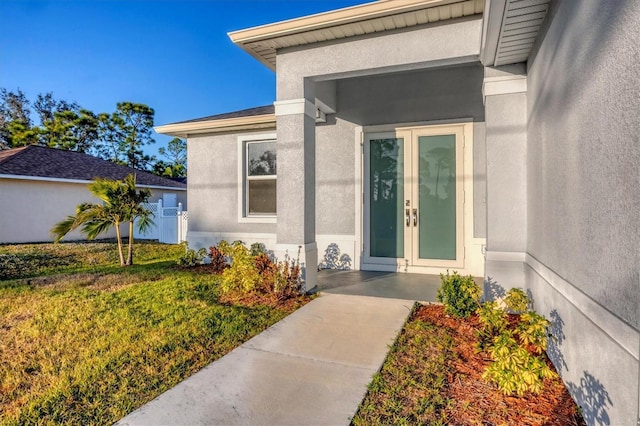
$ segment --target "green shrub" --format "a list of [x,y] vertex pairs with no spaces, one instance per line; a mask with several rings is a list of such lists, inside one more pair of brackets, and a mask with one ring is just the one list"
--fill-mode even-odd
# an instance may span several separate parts
[[494,343],[489,352],[493,360],[482,376],[486,380],[495,383],[506,396],[515,393],[519,396],[523,396],[525,392],[540,393],[543,387],[543,379],[555,377],[556,373],[541,359],[529,353],[525,348],[521,347],[509,333],[504,333],[494,339]]
[[495,301],[483,303],[477,310],[478,317],[482,327],[481,328],[478,333],[479,343],[479,348],[484,349],[493,343],[494,338],[507,330],[508,323],[507,314],[503,309],[501,309]]
[[223,294],[234,293],[248,293],[254,290],[256,286],[260,283],[260,277],[250,250],[240,241],[235,241],[231,244],[223,240],[218,244],[218,248],[222,254],[231,260],[230,266],[223,271],[220,284],[220,289]]
[[266,246],[262,243],[254,242],[256,243],[251,244],[250,249],[252,256],[254,256],[267,255]]
[[533,311],[531,311],[521,315],[517,330],[518,336],[521,344],[531,346],[534,351],[539,354],[546,350],[547,346],[549,321],[545,317],[540,315]]
[[518,288],[513,288],[507,291],[504,301],[508,309],[512,312],[517,314],[521,314],[527,311],[530,301],[526,293],[522,289]]
[[[301,271],[298,260],[291,260],[287,254],[284,261],[278,261],[272,258],[267,253],[263,243],[253,243],[249,249],[240,240],[230,244],[224,240],[216,247],[210,247],[210,255],[212,259],[212,264],[221,265],[222,274],[220,284],[220,291],[223,295],[242,298],[249,295],[256,296],[260,299],[264,296],[272,300],[282,301],[299,296],[301,289]],[[231,265],[225,265],[228,258]]]
[[478,307],[481,294],[481,290],[478,284],[476,283],[471,275],[464,277],[460,276],[455,270],[451,275],[448,270],[446,275],[440,274],[442,284],[437,293],[437,300],[445,304],[445,313],[458,317],[465,318],[472,314]]
[[477,310],[478,318],[483,327],[479,333],[479,349],[488,349],[492,361],[483,374],[484,379],[497,385],[504,394],[509,395],[515,393],[519,396],[523,396],[525,392],[539,393],[543,386],[544,379],[555,377],[556,373],[550,369],[543,359],[530,353],[527,348],[540,355],[547,345],[547,332],[550,321],[533,311],[523,313],[532,302],[522,289],[511,289],[507,294],[505,301],[506,308],[513,312],[520,313],[518,323],[515,327],[515,332],[508,328],[508,320],[506,310],[499,307],[496,302],[486,302]]
[[176,261],[177,265],[183,267],[193,267],[202,264],[203,261],[207,254],[206,250],[203,247],[197,250],[189,249],[187,244],[186,246],[186,250],[184,254]]

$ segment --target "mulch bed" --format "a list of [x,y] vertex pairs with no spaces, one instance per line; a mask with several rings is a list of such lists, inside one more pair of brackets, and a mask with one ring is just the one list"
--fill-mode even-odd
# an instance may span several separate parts
[[[424,305],[417,309],[414,318],[448,329],[455,342],[455,349],[457,356],[453,370],[449,375],[444,397],[453,401],[446,409],[450,424],[463,425],[586,425],[577,407],[560,378],[546,381],[542,392],[538,394],[527,393],[522,397],[504,395],[494,385],[484,381],[481,375],[491,361],[486,353],[477,351],[477,333],[479,326],[478,317],[474,315],[467,319],[459,319],[446,316],[443,305]],[[549,366],[556,371],[551,362],[545,359]]]

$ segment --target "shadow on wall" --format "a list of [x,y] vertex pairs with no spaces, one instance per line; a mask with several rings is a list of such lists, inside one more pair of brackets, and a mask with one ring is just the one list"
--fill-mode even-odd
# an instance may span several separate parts
[[335,243],[330,243],[325,250],[323,259],[318,266],[319,270],[327,269],[346,270],[351,270],[352,260],[349,255],[345,253],[341,253],[339,246]]
[[484,299],[488,301],[503,299],[506,295],[505,289],[500,285],[491,277],[488,276],[484,282]]
[[549,315],[550,326],[549,328],[550,338],[548,341],[547,354],[549,358],[560,373],[564,370],[569,370],[560,348],[564,342],[566,338],[563,330],[564,326],[564,322],[560,316],[557,310],[553,309]]
[[[578,383],[565,381],[568,391],[581,410],[583,417],[587,424],[610,425],[610,419],[607,411],[613,404],[608,392],[602,383],[595,376],[584,370],[583,374]],[[548,345],[546,352],[559,374],[569,370],[562,351],[562,346],[566,339],[564,328],[565,324],[558,311],[554,309],[547,315],[550,322]],[[505,289],[489,276],[484,281],[485,300],[494,300],[503,298],[506,294]],[[535,310],[535,300],[530,289],[526,289],[526,292]]]
[[600,381],[585,370],[579,384],[568,382],[566,386],[580,408],[581,408],[583,417],[587,424],[607,425],[611,424],[606,408],[613,405],[608,392]]

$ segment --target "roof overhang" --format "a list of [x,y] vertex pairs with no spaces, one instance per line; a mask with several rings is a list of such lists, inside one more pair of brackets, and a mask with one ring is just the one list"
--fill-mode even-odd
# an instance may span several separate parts
[[276,125],[276,118],[275,114],[265,114],[263,115],[258,115],[225,119],[218,119],[169,124],[154,127],[154,130],[158,133],[184,138],[190,137],[196,135],[221,133],[269,129],[275,129]]
[[485,0],[383,0],[375,2],[303,17],[228,33],[231,40],[272,70],[276,71],[276,51],[284,48],[337,40],[387,31],[408,28],[415,26],[484,13]]
[[549,8],[550,0],[486,0],[481,51],[481,62],[486,66],[500,66],[523,62],[527,61],[540,31]]

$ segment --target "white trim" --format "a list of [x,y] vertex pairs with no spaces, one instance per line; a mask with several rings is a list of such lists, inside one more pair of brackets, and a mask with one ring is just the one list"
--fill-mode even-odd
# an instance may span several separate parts
[[356,241],[356,236],[351,234],[317,234],[316,237],[316,244],[318,239],[327,240],[334,240],[354,242]]
[[263,216],[255,215],[253,216],[239,217],[238,219],[238,223],[262,223],[266,224],[271,223],[277,223],[277,217],[275,216],[269,216],[265,215]]
[[355,225],[356,223],[355,236],[354,269],[360,269],[364,252],[363,239],[364,216],[363,218],[364,202],[363,174],[364,168],[364,128],[358,125],[355,129],[354,149],[355,151],[355,186],[354,184],[355,195],[354,199],[355,205]]
[[279,252],[286,253],[290,256],[294,257],[298,253],[298,249],[303,256],[307,252],[315,250],[317,251],[317,245],[315,241],[312,242],[301,244],[284,244],[278,243],[273,247],[274,251]]
[[461,117],[457,118],[425,121],[396,124],[370,125],[361,127],[362,131],[365,133],[391,132],[397,130],[402,130],[442,125],[473,124],[473,117]]
[[[68,183],[89,184],[95,181],[92,180],[67,179],[61,178],[42,177],[34,176],[25,176],[5,174],[0,174],[0,179],[28,180],[37,181]],[[156,185],[152,185],[136,184],[136,187],[140,187],[154,189],[174,190],[179,191],[187,191],[187,188],[173,187],[169,187]]]
[[510,76],[488,77],[484,78],[482,88],[483,98],[483,102],[485,102],[487,96],[517,93],[527,93],[527,75],[512,75]]
[[467,268],[451,268],[433,267],[409,265],[370,263],[363,263],[360,269],[364,271],[396,272],[419,274],[439,275],[439,274],[444,272],[445,269],[454,270],[458,272],[462,275],[472,275],[478,277],[482,277],[482,276]]
[[274,102],[275,110],[275,117],[290,115],[304,114],[311,118],[315,119],[319,118],[317,113],[318,109],[315,104],[304,98],[299,99],[285,100]]
[[[336,27],[340,36],[331,37],[330,40],[338,40],[354,36],[373,35],[377,33],[431,23],[481,14],[484,8],[485,0],[391,0],[389,1],[378,1],[289,20],[231,32],[227,33],[231,41],[271,69],[276,72],[276,49],[297,46],[302,46],[327,40],[324,30]],[[362,23],[366,22],[369,30],[363,30]],[[398,26],[395,22],[405,22],[406,25]],[[390,26],[385,23],[385,18],[391,22]]]
[[640,337],[637,330],[614,315],[599,304],[538,260],[528,253],[526,253],[526,264],[547,283],[559,293],[587,318],[603,331],[637,360],[640,358]]
[[217,119],[198,121],[192,121],[184,123],[176,123],[157,126],[153,128],[157,133],[186,138],[193,135],[230,132],[244,131],[268,129],[274,129],[276,125],[276,116],[273,114],[266,114],[262,115],[246,116],[226,119]]
[[251,216],[247,216],[245,210],[245,175],[244,177],[245,155],[244,148],[247,142],[272,141],[276,141],[276,133],[254,133],[250,134],[245,134],[237,136],[237,162],[238,166],[237,175],[237,185],[238,189],[237,204],[237,217],[238,223],[277,223],[277,215]]
[[495,251],[487,250],[485,256],[487,261],[495,261],[518,262],[525,262],[526,256],[526,252],[511,252]]
[[252,243],[252,240],[276,240],[276,233],[261,233],[239,232],[221,232],[199,231],[189,231],[189,237],[199,238],[222,239],[229,241],[241,240],[246,243]]

